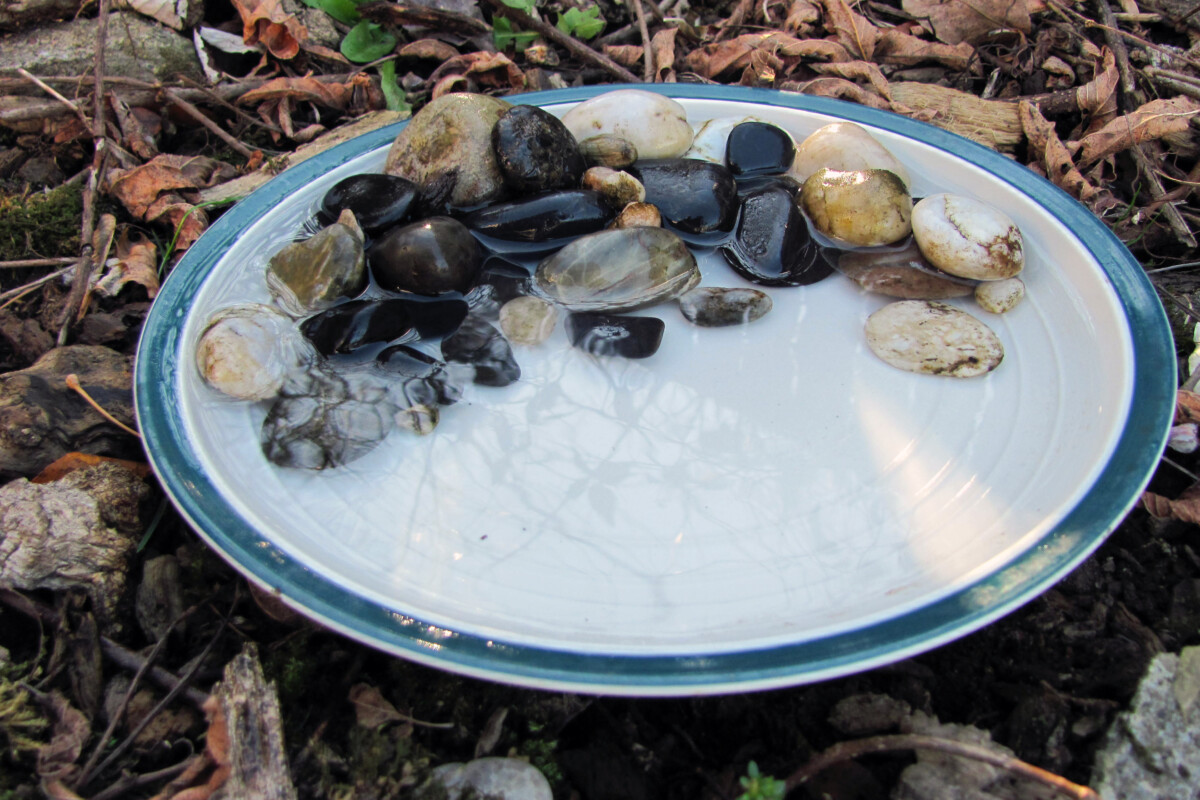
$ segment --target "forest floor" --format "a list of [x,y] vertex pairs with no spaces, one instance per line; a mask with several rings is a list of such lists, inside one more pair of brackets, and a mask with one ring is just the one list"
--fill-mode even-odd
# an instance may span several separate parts
[[[0,372],[18,374],[58,347],[88,345],[133,357],[142,321],[173,263],[231,203],[347,122],[383,125],[452,90],[505,94],[569,86],[646,81],[726,83],[835,97],[928,121],[982,141],[1052,180],[1103,219],[1147,270],[1171,318],[1185,391],[1194,387],[1186,359],[1195,346],[1200,169],[1200,14],[1188,2],[957,0],[779,0],[687,3],[461,0],[409,6],[336,0],[134,2],[98,27],[96,5],[38,0],[0,15],[0,160]],[[1095,553],[1062,582],[1005,618],[951,644],[888,666],[814,685],[717,697],[636,699],[538,691],[471,679],[397,659],[315,625],[253,589],[202,542],[164,497],[132,437],[90,417],[89,433],[31,456],[13,436],[0,443],[5,491],[23,484],[68,449],[129,459],[137,517],[100,526],[122,543],[110,564],[94,552],[58,552],[65,565],[34,575],[14,557],[17,501],[5,497],[0,570],[0,798],[219,797],[265,757],[214,713],[209,692],[250,644],[278,697],[279,720],[258,719],[298,797],[361,799],[412,796],[438,765],[489,755],[523,758],[543,772],[558,798],[735,798],[750,770],[783,780],[830,746],[894,730],[917,711],[958,727],[942,735],[990,738],[1064,781],[1088,784],[1097,749],[1155,655],[1200,644],[1200,566],[1195,453],[1169,451],[1150,484],[1151,502],[1138,505]],[[789,795],[846,800],[892,797],[915,754],[904,748],[834,764]],[[130,65],[102,46],[149,24],[170,39],[174,61],[147,52]],[[4,427],[31,425],[45,397],[23,385],[5,393]],[[65,55],[42,68],[2,62],[19,40],[35,50],[60,47]],[[127,359],[116,370],[111,413],[131,426]],[[947,779],[945,797],[1033,797],[961,784]],[[852,709],[891,708],[877,724]],[[82,40],[85,60],[72,66],[65,54]],[[44,530],[62,521],[43,499]],[[762,780],[747,797],[779,796]],[[100,562],[121,580],[90,576]],[[81,402],[68,390],[50,404]],[[182,679],[191,689],[166,693]]]

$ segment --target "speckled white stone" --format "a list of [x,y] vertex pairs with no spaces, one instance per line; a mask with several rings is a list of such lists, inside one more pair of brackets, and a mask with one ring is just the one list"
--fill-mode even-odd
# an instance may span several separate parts
[[621,137],[635,145],[639,159],[678,157],[687,151],[692,142],[693,132],[684,107],[673,99],[651,92],[635,89],[623,89],[605,93],[579,104],[565,114],[561,119],[578,141],[597,135],[609,134]]

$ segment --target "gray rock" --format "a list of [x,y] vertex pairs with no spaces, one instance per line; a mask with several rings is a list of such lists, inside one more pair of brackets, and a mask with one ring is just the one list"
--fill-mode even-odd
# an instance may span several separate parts
[[549,783],[539,770],[523,760],[508,758],[488,757],[474,760],[465,764],[455,763],[441,765],[433,770],[433,779],[444,786],[448,800],[456,800],[464,796],[494,798],[498,800],[552,800],[553,796]]
[[1179,654],[1160,654],[1154,658],[1140,684],[1129,711],[1120,715],[1109,730],[1102,748],[1097,754],[1091,784],[1104,800],[1200,800],[1200,703],[1196,699],[1200,678],[1200,647],[1190,647]]
[[[135,13],[120,11],[110,14],[106,33],[105,70],[107,75],[150,81],[170,80],[181,74],[202,82],[204,77],[191,40]],[[92,72],[98,24],[98,19],[82,18],[58,24],[37,27],[0,37],[0,69],[24,68],[36,75],[82,75]]]

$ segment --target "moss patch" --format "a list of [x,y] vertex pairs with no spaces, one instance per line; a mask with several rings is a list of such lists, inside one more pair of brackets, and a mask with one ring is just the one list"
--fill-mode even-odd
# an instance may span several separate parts
[[68,257],[78,255],[80,248],[79,234],[82,214],[82,189],[78,186],[62,186],[49,191],[14,195],[0,195],[0,261],[49,257]]

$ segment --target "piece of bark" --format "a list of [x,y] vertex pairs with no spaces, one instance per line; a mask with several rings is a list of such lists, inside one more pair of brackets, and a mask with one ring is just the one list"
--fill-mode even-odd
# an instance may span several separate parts
[[[140,496],[136,483],[148,494],[144,481],[121,467],[107,464],[74,473],[53,484],[37,485],[20,478],[0,487],[0,586],[29,590],[38,589],[64,590],[79,587],[89,593],[98,622],[104,627],[124,592],[129,559],[135,548],[134,536],[117,532],[107,520],[121,519],[136,511]],[[131,512],[118,507],[131,501],[135,510]]]
[[55,460],[72,451],[132,458],[141,457],[140,444],[137,439],[106,420],[77,393],[66,386],[66,375],[76,374],[82,386],[98,404],[123,423],[133,425],[131,358],[104,347],[75,345],[51,350],[29,368],[0,376],[0,477],[33,476]]
[[893,103],[923,112],[935,112],[928,119],[931,123],[1000,151],[1011,151],[1025,139],[1017,105],[1009,102],[983,100],[971,94],[931,84],[903,83],[893,81],[890,85]]
[[[384,126],[407,118],[410,114],[393,111],[375,111],[364,115],[353,122],[339,127],[298,148],[286,157],[288,167],[294,166],[336,145]],[[221,202],[242,198],[274,177],[282,171],[277,166],[263,167],[251,173],[200,191],[199,195],[200,203]]]
[[255,645],[251,643],[226,666],[222,681],[214,688],[213,698],[223,718],[228,737],[229,778],[212,796],[212,800],[241,800],[246,797],[261,800],[296,800],[297,794],[289,773],[280,709],[274,684],[266,682]]
[[185,608],[182,587],[181,573],[178,560],[174,555],[169,554],[146,560],[143,566],[143,574],[137,590],[135,601],[135,613],[139,625],[149,640],[157,642],[170,630],[171,624],[183,614]]

